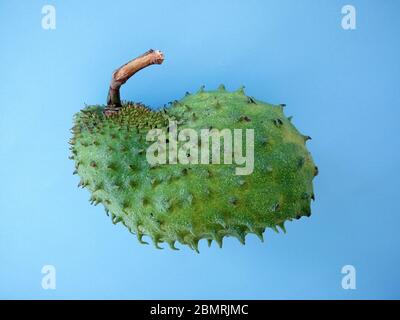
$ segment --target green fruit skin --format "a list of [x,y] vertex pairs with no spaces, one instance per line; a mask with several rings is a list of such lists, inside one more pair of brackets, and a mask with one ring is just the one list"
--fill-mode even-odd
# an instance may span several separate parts
[[[196,94],[187,94],[182,100],[173,102],[171,107],[158,111],[152,111],[140,104],[126,103],[118,114],[108,117],[103,115],[104,106],[88,106],[75,115],[71,148],[76,167],[75,171],[81,178],[80,186],[88,188],[91,193],[91,202],[95,204],[102,203],[114,223],[122,222],[144,244],[143,236],[149,236],[156,247],[165,241],[173,250],[177,241],[197,251],[199,239],[208,239],[209,246],[213,240],[221,247],[224,236],[235,236],[243,244],[248,233],[256,234],[262,241],[265,228],[271,228],[277,232],[277,226],[285,231],[284,222],[311,214],[310,203],[314,196],[312,180],[317,174],[317,169],[306,147],[307,136],[301,135],[284,113],[282,105],[271,105],[246,96],[243,89],[233,92],[227,92],[222,85],[217,91],[200,91]],[[254,129],[254,170],[252,174],[241,176],[235,175],[236,164],[204,165],[182,164],[150,166],[146,158],[146,150],[153,142],[146,142],[146,135],[150,128],[166,128],[170,119],[178,121],[178,130],[186,128],[199,129],[211,128],[220,129]]]

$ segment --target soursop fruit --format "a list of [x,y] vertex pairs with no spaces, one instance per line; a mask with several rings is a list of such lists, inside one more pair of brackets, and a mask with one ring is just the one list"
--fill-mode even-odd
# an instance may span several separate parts
[[[75,115],[71,148],[76,169],[74,173],[80,176],[79,186],[85,187],[90,191],[92,204],[102,204],[113,223],[122,223],[141,243],[145,243],[144,236],[149,237],[158,249],[165,241],[173,250],[177,241],[197,251],[200,239],[207,239],[209,246],[214,240],[221,248],[224,237],[236,237],[243,245],[247,234],[256,234],[262,241],[265,228],[285,231],[284,222],[311,215],[310,203],[314,198],[312,182],[318,171],[306,146],[309,137],[301,134],[284,114],[284,105],[272,105],[247,96],[243,88],[230,93],[221,85],[216,91],[205,91],[203,87],[195,94],[186,93],[182,99],[161,110],[154,111],[140,103],[127,102],[112,106],[102,106],[98,105],[86,107]],[[220,164],[202,164],[193,160],[195,156],[188,153],[189,163],[161,164],[149,163],[148,152],[155,141],[148,141],[148,134],[151,129],[157,129],[169,138],[172,123],[178,123],[178,130],[191,129],[199,132],[203,129],[232,130],[242,129],[243,134],[248,128],[254,130],[254,164],[251,174],[237,174],[238,163],[224,164],[224,147],[233,141],[221,139]],[[163,148],[158,149],[158,155],[165,152],[167,160],[171,142],[167,139]],[[185,142],[179,141],[176,147],[181,148]],[[248,142],[243,138],[245,151]]]

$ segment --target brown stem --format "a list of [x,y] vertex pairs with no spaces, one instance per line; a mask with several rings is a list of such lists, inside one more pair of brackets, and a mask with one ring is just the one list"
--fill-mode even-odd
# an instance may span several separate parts
[[116,112],[121,105],[120,94],[120,87],[134,74],[142,69],[154,64],[162,64],[164,57],[163,53],[160,51],[151,49],[142,55],[130,61],[113,72],[107,99],[107,108],[110,113]]

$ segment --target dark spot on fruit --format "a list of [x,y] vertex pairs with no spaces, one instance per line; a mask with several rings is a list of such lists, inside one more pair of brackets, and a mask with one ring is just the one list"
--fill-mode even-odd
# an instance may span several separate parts
[[302,168],[305,162],[305,159],[302,157],[298,159],[298,164],[297,162],[298,168]]
[[238,201],[239,200],[235,197],[231,197],[229,200],[229,203],[233,205],[237,205]]
[[248,97],[248,103],[255,104],[256,104],[256,102],[254,98],[252,97]]
[[275,125],[275,126],[279,127],[283,125],[283,121],[281,119],[277,118],[278,119],[274,119],[273,121]]
[[309,194],[305,192],[305,194],[304,192],[301,196],[301,199],[306,200],[307,200],[311,197],[310,196]]
[[246,116],[241,115],[243,116],[240,116],[239,121],[243,122],[243,121],[247,122],[251,122],[251,118],[245,115]]
[[281,204],[277,203],[272,207],[272,211],[276,212],[277,211],[280,209],[280,205]]

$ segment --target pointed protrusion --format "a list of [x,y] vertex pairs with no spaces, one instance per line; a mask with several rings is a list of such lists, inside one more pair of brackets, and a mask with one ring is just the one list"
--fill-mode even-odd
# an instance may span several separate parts
[[218,88],[218,91],[222,91],[222,92],[226,91],[226,89],[224,85],[222,84],[220,84]]
[[241,231],[239,232],[237,232],[235,236],[236,236],[236,237],[242,245],[245,245],[245,241],[246,233]]
[[199,90],[198,93],[204,93],[205,89],[204,91],[205,88],[205,85],[202,85]]
[[96,198],[92,195],[89,199],[88,201],[92,204],[94,203],[95,199]]
[[255,235],[259,238],[261,242],[264,242],[264,238],[263,233],[265,229],[263,230],[262,228],[258,229],[257,227],[257,229],[253,231]]
[[191,240],[189,244],[192,249],[198,253],[200,253],[198,247],[199,240],[195,239],[193,240]]
[[236,92],[237,93],[244,95],[245,95],[245,89],[244,91],[245,87],[245,86],[242,85]]
[[291,123],[292,122],[293,116],[289,116],[288,119]]
[[220,249],[221,247],[222,249],[223,243],[223,236],[218,236],[216,237],[218,238],[214,239],[217,243]]
[[177,100],[174,100],[172,103],[173,107],[178,107],[180,104],[181,103]]
[[180,249],[175,246],[175,241],[169,241],[167,242],[169,246],[172,250],[179,251]]
[[309,136],[303,135],[303,138],[306,143],[308,140],[312,140],[313,139]]
[[156,249],[162,250],[165,248],[160,247],[159,244],[160,242],[158,237],[156,236],[152,236],[151,238]]
[[122,221],[122,218],[119,216],[113,216],[112,219],[112,223],[115,224],[116,224]]
[[308,204],[308,206],[306,206],[303,210],[304,215],[306,215],[308,217],[312,216],[311,215],[311,208]]
[[209,247],[211,247],[212,243],[212,239],[207,239],[208,248]]
[[278,223],[278,225],[282,231],[286,234],[286,229],[284,223],[285,222],[280,222],[282,223]]
[[222,248],[223,242],[223,236],[218,234],[217,232],[213,231],[211,234],[213,240],[218,244],[219,248]]
[[274,225],[275,226],[271,226],[271,228],[274,232],[279,233],[279,232],[278,228]]
[[142,239],[144,235],[143,233],[136,231],[137,238],[138,240],[141,244],[145,244],[147,245],[150,244]]

